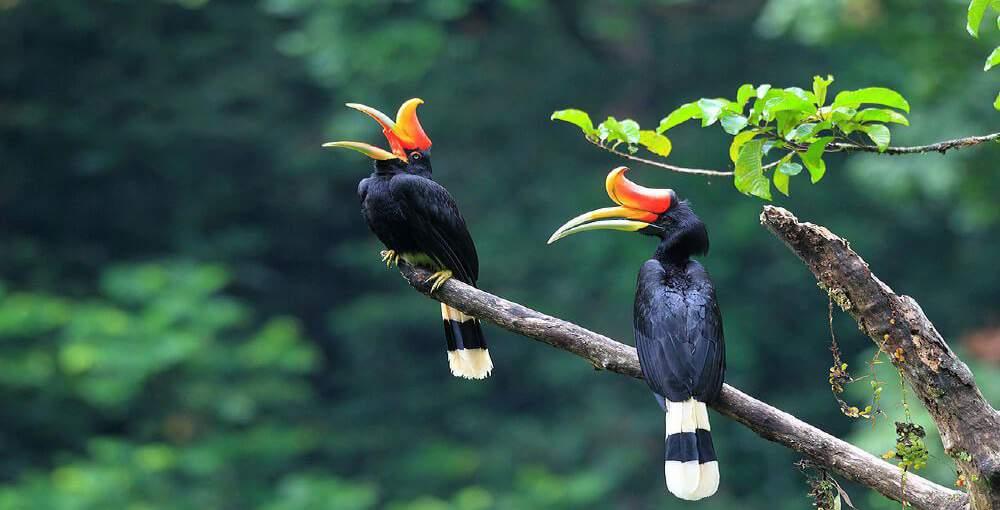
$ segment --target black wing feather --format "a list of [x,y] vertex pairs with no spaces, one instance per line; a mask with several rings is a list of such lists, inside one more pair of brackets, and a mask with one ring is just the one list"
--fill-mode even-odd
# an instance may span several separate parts
[[373,178],[369,176],[368,178],[362,179],[359,183],[357,194],[363,206],[364,204],[370,183]]
[[474,285],[478,279],[479,268],[478,257],[474,243],[463,218],[454,200],[445,188],[432,180],[412,175],[397,175],[390,182],[390,191],[402,207],[409,227],[413,229],[412,235],[415,242],[422,251],[438,261],[448,269],[461,281]]

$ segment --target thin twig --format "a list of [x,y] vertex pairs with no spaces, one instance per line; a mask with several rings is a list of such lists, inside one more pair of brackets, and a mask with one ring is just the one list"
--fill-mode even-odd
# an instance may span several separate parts
[[[959,149],[993,141],[1000,141],[1000,132],[987,135],[967,137],[939,142],[928,145],[905,147],[889,147],[882,152],[875,146],[851,143],[832,143],[827,146],[827,152],[863,152],[896,155],[918,154],[934,152],[945,153],[949,150]],[[680,173],[709,176],[733,176],[735,172],[731,171],[692,168],[677,166],[628,154],[603,144],[598,140],[587,137],[587,141],[600,148],[626,159]],[[776,161],[762,167],[762,171],[776,166],[780,161]]]
[[1000,141],[1000,132],[982,136],[974,136],[944,141],[927,145],[907,147],[889,147],[883,151],[879,151],[878,147],[869,145],[845,143],[831,143],[827,148],[835,151],[852,152],[868,152],[895,155],[917,154],[935,152],[943,154],[952,149],[959,149],[992,141]]
[[725,171],[701,169],[682,167],[667,164],[635,156],[604,145],[597,140],[586,137],[587,141],[602,149],[627,159],[634,161],[680,173],[710,176],[733,176],[735,172],[729,171]]

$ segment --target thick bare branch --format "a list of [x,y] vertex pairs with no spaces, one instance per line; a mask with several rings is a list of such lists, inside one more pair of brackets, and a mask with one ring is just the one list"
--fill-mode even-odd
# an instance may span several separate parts
[[821,226],[800,222],[788,210],[767,205],[761,216],[761,222],[803,260],[829,295],[858,321],[860,326],[890,357],[929,412],[939,430],[946,450],[969,481],[972,507],[977,510],[1000,510],[1000,416],[982,396],[968,367],[957,357],[912,298],[897,294],[871,272],[866,262],[851,249],[846,241]]
[[[981,136],[973,136],[939,142],[927,145],[906,147],[889,147],[882,152],[876,146],[848,143],[832,143],[827,146],[827,152],[864,152],[894,155],[904,155],[937,152],[943,154],[952,149],[958,149],[995,141],[1000,141],[1000,132]],[[673,165],[662,162],[636,156],[605,145],[598,140],[588,137],[588,141],[598,147],[626,159],[680,173],[709,176],[720,176],[727,177],[735,175],[733,171],[692,168]],[[775,166],[781,161],[776,161],[764,166],[764,171]]]
[[[425,283],[431,273],[402,264],[399,269],[410,284],[419,291],[475,317],[491,322],[505,329],[540,341],[585,358],[596,368],[615,372],[636,378],[642,377],[635,349],[572,323],[546,315],[524,306],[488,293],[452,279],[431,295],[429,285]],[[802,454],[818,464],[896,500],[902,497],[901,474],[898,468],[852,445],[750,396],[727,384],[718,401],[711,405],[715,410],[745,425],[765,439],[781,444]],[[905,499],[914,508],[922,510],[956,510],[966,508],[968,497],[963,493],[946,488],[910,473],[905,481]]]

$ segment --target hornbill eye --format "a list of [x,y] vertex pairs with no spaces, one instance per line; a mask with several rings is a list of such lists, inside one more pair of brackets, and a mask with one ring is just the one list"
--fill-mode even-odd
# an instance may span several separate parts
[[414,160],[418,160],[422,158],[422,154],[420,152],[414,151],[414,152],[410,154],[410,158],[411,158]]

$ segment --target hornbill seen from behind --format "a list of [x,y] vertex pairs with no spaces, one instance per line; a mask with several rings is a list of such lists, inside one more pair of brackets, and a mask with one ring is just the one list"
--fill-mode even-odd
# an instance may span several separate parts
[[[399,109],[395,121],[376,109],[351,102],[347,106],[367,114],[380,124],[389,143],[391,152],[362,142],[330,142],[323,146],[348,148],[363,153],[374,160],[374,172],[361,181],[358,190],[363,214],[370,228],[388,249],[382,253],[383,261],[390,265],[402,259],[409,264],[428,268],[436,272],[428,281],[433,281],[432,292],[451,277],[475,287],[478,277],[478,258],[474,244],[456,204],[446,189],[431,179],[432,173],[430,154],[431,141],[422,128],[416,115],[416,108],[424,101],[416,98],[406,101]],[[448,360],[452,375],[473,379],[482,379],[488,376],[493,367],[478,320],[442,303],[441,309],[448,349]]]
[[678,200],[673,190],[644,188],[625,178],[626,167],[619,167],[608,173],[605,187],[611,199],[619,205],[585,213],[564,224],[549,239],[549,243],[579,232],[602,229],[636,232],[661,238],[653,257],[644,263],[639,273],[634,308],[634,335],[643,377],[666,412],[665,465],[666,484],[670,492],[681,499],[696,500],[715,494],[719,483],[719,468],[711,437],[706,404],[719,396],[726,371],[722,320],[712,283],[704,267],[689,257],[708,253],[709,241],[705,225],[695,214],[687,202]]

